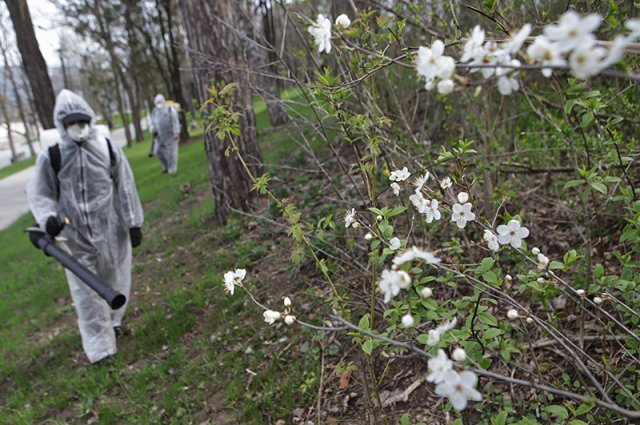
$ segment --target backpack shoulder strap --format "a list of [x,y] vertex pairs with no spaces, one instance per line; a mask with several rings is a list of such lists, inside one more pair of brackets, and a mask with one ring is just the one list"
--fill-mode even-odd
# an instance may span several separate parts
[[49,158],[51,165],[56,176],[56,178],[61,168],[61,154],[59,144],[56,143],[48,148]]
[[114,167],[116,165],[116,161],[117,161],[113,147],[109,138],[105,138],[107,145],[109,154],[110,162],[110,167]]

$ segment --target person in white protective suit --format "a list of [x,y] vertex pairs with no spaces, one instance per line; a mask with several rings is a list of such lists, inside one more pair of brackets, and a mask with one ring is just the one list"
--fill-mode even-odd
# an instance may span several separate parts
[[[130,166],[122,150],[107,139],[97,135],[94,112],[83,98],[68,90],[62,90],[57,96],[54,111],[54,121],[59,134],[58,146],[41,151],[37,159],[35,175],[26,188],[30,208],[40,227],[53,237],[64,236],[71,255],[108,285],[129,299],[131,282],[132,248],[141,244],[142,236],[143,212]],[[91,363],[106,363],[116,352],[116,336],[120,334],[122,322],[127,304],[115,311],[90,288],[69,271],[65,270],[68,283],[78,317],[78,324],[85,353]]]
[[180,124],[177,111],[173,106],[167,104],[166,100],[162,94],[157,94],[154,99],[155,106],[152,112],[151,119],[151,132],[155,140],[156,145],[155,152],[163,168],[165,173],[173,174],[177,173],[178,159],[178,146],[180,131]]

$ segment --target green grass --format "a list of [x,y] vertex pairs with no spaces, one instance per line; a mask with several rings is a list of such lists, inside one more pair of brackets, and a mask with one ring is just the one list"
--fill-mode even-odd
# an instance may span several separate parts
[[18,172],[31,166],[35,164],[36,157],[32,157],[12,164],[6,167],[0,169],[0,179],[2,179]]
[[[0,301],[0,424],[63,423],[200,423],[210,418],[216,423],[262,424],[282,419],[290,421],[293,408],[309,405],[315,397],[319,380],[319,349],[312,337],[296,329],[273,329],[264,324],[260,310],[247,302],[247,296],[240,292],[231,297],[223,293],[221,279],[224,272],[238,266],[250,267],[272,250],[274,242],[269,234],[246,237],[246,220],[233,216],[228,226],[221,228],[214,223],[206,160],[200,129],[193,137],[194,141],[181,147],[178,176],[163,175],[157,158],[148,158],[149,139],[126,150],[145,209],[144,242],[135,252],[132,303],[125,319],[130,334],[119,341],[119,350],[114,367],[97,367],[88,365],[82,351],[73,309],[62,268],[30,245],[22,230],[33,222],[28,214],[0,234],[3,294]],[[280,159],[296,145],[273,133],[263,139],[263,152],[278,151]],[[265,131],[265,110],[259,110],[257,118]],[[187,184],[192,187],[186,193],[179,189]],[[268,288],[259,287],[264,297]]]

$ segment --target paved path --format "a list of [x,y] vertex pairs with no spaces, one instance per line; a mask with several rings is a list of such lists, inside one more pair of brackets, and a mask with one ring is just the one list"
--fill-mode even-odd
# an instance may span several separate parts
[[[35,167],[33,166],[0,180],[0,230],[6,229],[25,213],[29,211],[25,190],[27,184],[35,173]],[[112,131],[110,139],[120,147],[126,146],[126,140],[123,128]]]

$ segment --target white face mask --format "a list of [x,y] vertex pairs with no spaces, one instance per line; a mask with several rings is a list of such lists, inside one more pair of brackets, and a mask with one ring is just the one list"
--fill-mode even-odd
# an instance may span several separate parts
[[77,123],[70,126],[66,129],[67,133],[71,139],[77,142],[84,142],[88,140],[90,135],[91,128],[89,124],[83,123]]

